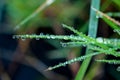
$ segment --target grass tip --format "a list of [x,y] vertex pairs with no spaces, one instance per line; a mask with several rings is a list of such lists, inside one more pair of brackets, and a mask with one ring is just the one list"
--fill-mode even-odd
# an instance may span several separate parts
[[48,71],[52,70],[52,67],[50,67],[45,70],[43,71]]

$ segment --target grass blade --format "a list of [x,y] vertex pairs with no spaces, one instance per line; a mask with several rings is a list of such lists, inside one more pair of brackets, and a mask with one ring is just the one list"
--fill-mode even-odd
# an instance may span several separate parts
[[[94,38],[96,37],[97,30],[98,24],[98,18],[97,20],[96,15],[95,13],[91,8],[90,13],[90,17],[89,30],[88,35]],[[91,57],[86,59],[85,59],[82,64],[79,71],[78,72],[77,76],[76,74],[75,80],[83,80],[83,78],[85,74],[86,71],[91,59]],[[98,10],[99,10],[100,4],[100,0],[92,0],[91,7],[93,7],[97,9]],[[89,54],[88,47],[86,53],[87,54]]]
[[100,62],[112,64],[120,64],[120,60],[97,60],[95,61]]
[[15,27],[15,30],[17,30],[23,25],[31,19],[34,18],[38,13],[39,15],[39,11],[40,12],[50,5],[55,1],[53,0],[46,0],[45,3],[44,3],[37,8],[34,12],[22,21]]
[[100,17],[101,18],[111,27],[119,34],[120,32],[120,22],[119,22],[116,20],[112,18],[106,14],[94,8],[92,8],[95,12],[96,10],[96,12],[99,18]]

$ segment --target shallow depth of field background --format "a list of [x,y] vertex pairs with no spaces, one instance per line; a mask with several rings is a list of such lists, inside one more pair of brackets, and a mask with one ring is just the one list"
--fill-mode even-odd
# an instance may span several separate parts
[[[63,28],[61,25],[62,24],[70,25],[71,26],[83,33],[87,34],[88,28],[88,24],[90,12],[90,6],[91,0],[57,0],[51,5],[46,8],[36,16],[20,27],[20,29],[16,30],[14,29],[17,24],[18,24],[33,12],[41,5],[46,1],[44,0],[0,0],[0,80],[73,80],[77,73],[81,64],[81,62],[74,63],[70,65],[56,69],[52,71],[43,71],[46,69],[50,66],[53,66],[57,64],[85,54],[85,47],[67,47],[61,46],[60,42],[64,42],[64,40],[62,41],[58,40],[34,39],[28,39],[24,40],[18,39],[14,39],[13,40],[12,35],[19,34],[46,34],[65,35],[69,35],[73,34],[72,32],[68,30]],[[89,77],[91,77],[92,73],[89,73],[96,68],[99,68],[94,72],[95,74],[93,80],[120,80],[120,72],[116,71],[117,66],[108,64],[101,63],[97,63],[97,64],[89,68],[85,77],[85,80],[89,80]],[[113,31],[104,21],[100,19],[99,22],[99,26],[97,34],[97,37],[112,38],[119,38],[119,36],[115,33]],[[104,13],[109,12],[120,12],[120,2],[118,3],[113,2],[115,1],[109,0],[101,0],[101,5],[100,10],[104,12]],[[107,56],[108,60],[109,59],[115,58],[112,56]],[[114,17],[115,19],[119,21],[120,19],[119,17]],[[102,55],[100,56],[96,56],[93,58],[97,58],[102,57]],[[97,62],[95,62],[91,61],[91,65],[92,65]]]

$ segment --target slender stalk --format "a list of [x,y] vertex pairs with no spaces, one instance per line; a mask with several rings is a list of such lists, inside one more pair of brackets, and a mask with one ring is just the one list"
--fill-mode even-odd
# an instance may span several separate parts
[[47,7],[51,5],[55,0],[46,0],[45,3],[44,3],[38,7],[35,11],[26,18],[19,23],[15,28],[15,30],[19,29],[19,28],[31,19],[35,17],[35,16],[39,14],[39,12],[40,12],[46,8]]
[[[96,18],[96,12],[91,9],[90,12],[90,16],[89,29],[88,35],[94,38],[96,37],[97,30],[98,24],[98,18]],[[90,62],[91,58],[90,56],[89,58],[85,59],[82,64],[79,70],[77,76],[76,74],[75,80],[83,80],[84,76]],[[100,4],[100,0],[92,0],[91,7],[93,7],[98,10],[99,10]],[[86,52],[87,55],[88,53],[89,55],[90,51],[88,51],[89,47],[88,45]]]

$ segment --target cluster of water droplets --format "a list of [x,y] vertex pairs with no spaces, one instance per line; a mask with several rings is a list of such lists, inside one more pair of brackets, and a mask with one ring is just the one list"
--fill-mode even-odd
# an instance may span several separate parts
[[16,39],[21,39],[21,40],[25,41],[26,38],[23,36],[19,35],[15,35],[11,38]]
[[71,64],[78,61],[81,61],[89,57],[100,54],[101,53],[95,52],[97,53],[89,54],[76,58],[70,60],[62,63],[59,63],[59,64],[49,68],[52,69],[50,70],[54,69],[64,66],[69,65],[67,64]]
[[51,70],[52,70],[57,68],[66,66],[67,64],[71,64],[79,60],[77,58],[73,58],[75,59],[72,59],[68,61],[62,62],[64,63],[59,63],[59,64],[49,68],[51,68]]
[[111,64],[120,64],[120,61],[116,60],[98,60],[99,62],[103,62]]
[[[40,40],[41,39],[37,36],[36,35],[36,40]],[[45,34],[41,33],[38,35],[42,36]]]
[[120,36],[120,30],[119,29],[115,29],[112,31],[117,32]]
[[60,43],[62,46],[63,47],[76,47],[80,46],[87,47],[85,46],[90,45],[88,42],[84,41],[85,42],[81,41],[75,41],[71,42],[68,42],[64,43],[60,42]]

